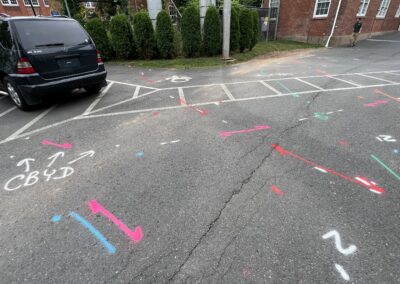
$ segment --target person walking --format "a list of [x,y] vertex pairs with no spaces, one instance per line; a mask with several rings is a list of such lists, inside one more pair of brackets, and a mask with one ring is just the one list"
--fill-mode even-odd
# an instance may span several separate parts
[[361,32],[362,28],[362,25],[361,18],[358,18],[354,26],[353,32],[352,35],[351,43],[351,47],[354,47],[356,44],[358,37]]

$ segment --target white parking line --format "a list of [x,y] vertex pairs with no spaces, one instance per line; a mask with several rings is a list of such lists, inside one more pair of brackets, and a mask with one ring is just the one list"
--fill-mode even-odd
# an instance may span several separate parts
[[132,98],[137,98],[141,87],[139,86],[138,85],[135,89],[135,91]]
[[281,94],[281,92],[280,92],[268,84],[263,81],[259,81],[259,82],[269,89],[276,93],[277,94]]
[[226,86],[227,85],[222,84],[221,86],[225,93],[228,97],[230,100],[235,100],[234,96],[232,94]]
[[16,139],[20,134],[33,125],[55,108],[58,105],[54,105],[40,114],[28,123],[19,129],[7,138],[6,137],[5,141],[8,141]]
[[296,78],[296,80],[308,85],[314,88],[321,90],[322,90],[324,89],[320,87],[304,80],[299,78]]
[[394,84],[398,83],[397,82],[391,81],[385,79],[379,78],[373,76],[362,74],[358,74],[361,76],[374,79],[377,80],[378,80],[389,83]]
[[333,79],[349,84],[357,87],[361,87],[362,85],[357,84],[343,79],[335,77],[335,75],[333,76],[326,76],[326,77]]
[[181,87],[179,88],[178,89],[180,101],[180,105],[184,105],[185,106],[187,105],[183,90]]
[[108,91],[114,83],[115,82],[110,82],[107,87],[100,93],[90,106],[86,109],[82,115],[86,115],[90,113],[93,109],[107,93]]
[[1,113],[0,112],[0,117],[1,117],[7,114],[17,108],[18,107],[11,107],[11,108]]
[[109,82],[114,82],[114,83],[123,85],[132,86],[136,87],[137,86],[144,88],[145,88],[156,90],[160,90],[157,88],[146,86],[135,84],[118,81],[112,80],[106,80]]

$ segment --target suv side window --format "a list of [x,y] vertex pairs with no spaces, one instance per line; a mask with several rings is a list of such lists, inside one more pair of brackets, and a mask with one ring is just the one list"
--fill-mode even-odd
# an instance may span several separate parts
[[8,23],[7,21],[0,21],[0,42],[3,47],[7,49],[11,49],[12,47],[12,41],[9,24]]

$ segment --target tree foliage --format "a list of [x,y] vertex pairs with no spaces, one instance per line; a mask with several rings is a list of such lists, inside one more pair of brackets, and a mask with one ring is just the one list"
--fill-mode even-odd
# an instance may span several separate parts
[[237,50],[239,48],[240,34],[240,30],[239,15],[240,11],[238,7],[232,7],[231,12],[231,18],[230,37],[230,50],[233,51]]
[[257,10],[253,9],[251,12],[252,20],[253,34],[250,47],[250,50],[256,45],[259,40],[260,36],[260,27],[259,16]]
[[160,57],[168,59],[176,56],[174,41],[174,31],[171,19],[167,12],[163,10],[158,13],[157,17],[156,28],[156,39],[157,47]]
[[127,59],[136,55],[136,49],[132,29],[129,22],[127,17],[124,15],[117,15],[112,18],[109,26],[109,30],[111,35],[111,40],[113,48],[118,59]]
[[95,18],[88,20],[85,26],[86,29],[95,43],[97,48],[100,52],[103,59],[106,60],[110,59],[112,56],[112,51],[108,36],[105,28],[103,24],[99,18]]
[[242,8],[240,12],[240,52],[242,52],[247,48],[251,49],[250,48],[254,33],[253,30],[253,20],[251,12],[248,8]]
[[221,53],[221,25],[218,12],[215,6],[210,6],[206,12],[204,24],[204,30],[203,43],[204,51],[207,55],[212,56],[216,55]]
[[200,20],[200,15],[199,10],[197,7],[191,5],[183,11],[182,20],[182,24],[181,28],[182,32],[182,37],[183,51],[187,57],[192,57],[198,55],[200,50],[201,44]]
[[150,59],[154,56],[156,44],[155,41],[154,32],[152,22],[149,15],[147,11],[140,11],[134,15],[133,23],[134,29],[134,34],[139,57],[145,59]]

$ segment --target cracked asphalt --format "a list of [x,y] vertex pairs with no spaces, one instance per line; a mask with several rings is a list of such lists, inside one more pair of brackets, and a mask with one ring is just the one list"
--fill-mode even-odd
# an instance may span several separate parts
[[[107,64],[109,86],[98,97],[76,91],[34,111],[24,113],[14,109],[9,98],[0,96],[0,255],[1,283],[400,283],[400,243],[400,32],[374,38],[381,41],[364,41],[354,48],[338,48],[301,51],[284,56],[258,59],[247,63],[218,68],[189,70],[150,69]],[[187,79],[174,83],[174,76]]]

